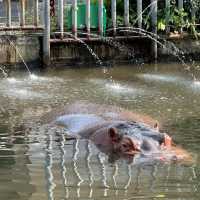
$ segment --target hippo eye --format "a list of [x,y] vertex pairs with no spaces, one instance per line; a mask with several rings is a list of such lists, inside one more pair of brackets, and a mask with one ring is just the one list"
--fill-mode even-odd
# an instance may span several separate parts
[[121,145],[125,148],[129,147],[125,144]]

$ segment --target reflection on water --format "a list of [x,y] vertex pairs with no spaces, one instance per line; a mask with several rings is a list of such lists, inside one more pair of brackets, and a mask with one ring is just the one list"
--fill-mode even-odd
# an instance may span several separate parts
[[157,81],[170,82],[175,82],[180,81],[181,77],[176,77],[168,75],[156,74],[140,74],[137,76],[147,80],[153,81]]
[[200,92],[200,81],[193,81],[191,85],[191,88],[196,92]]
[[[0,90],[0,199],[7,200],[70,199],[113,199],[117,200],[140,199],[199,199],[200,192],[199,188],[200,176],[199,144],[200,140],[199,134],[200,128],[200,109],[199,82],[194,81],[181,70],[181,66],[175,65],[161,65],[155,67],[151,66],[142,67],[130,66],[124,66],[106,69],[110,79],[107,79],[101,69],[57,69],[39,73],[32,78],[28,77],[27,73],[19,72],[12,73],[10,78],[0,80],[1,85]],[[163,124],[163,129],[173,135],[176,141],[194,155],[196,161],[192,164],[174,163],[163,163],[145,160],[138,162],[137,156],[132,160],[111,158],[101,152],[91,143],[86,140],[70,140],[65,137],[63,130],[48,126],[42,126],[34,122],[51,109],[59,108],[76,100],[85,100],[96,103],[118,105],[130,110],[148,114],[157,119]],[[28,124],[31,129],[23,129]],[[197,80],[200,76],[196,75]]]

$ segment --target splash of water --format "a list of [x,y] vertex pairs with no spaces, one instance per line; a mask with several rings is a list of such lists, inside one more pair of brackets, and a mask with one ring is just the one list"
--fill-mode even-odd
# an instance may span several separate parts
[[0,70],[2,73],[5,79],[6,78],[8,77],[8,75],[5,69],[4,70],[5,66],[0,66]]
[[[176,47],[176,45],[172,42],[165,40],[167,39],[162,38],[158,35],[152,32],[146,31],[146,30],[141,28],[127,27],[120,27],[116,29],[118,29],[123,32],[135,33],[140,35],[145,36],[158,44],[161,48],[166,49],[168,50],[170,54],[176,57],[181,63],[184,68],[187,72],[188,74],[189,72],[191,76],[195,81],[195,77],[194,75],[191,71],[191,67],[193,66],[187,64],[185,61],[185,56],[183,51]],[[111,31],[113,29],[108,29],[108,31]]]
[[16,79],[17,78],[11,77],[6,79],[8,80],[7,81],[12,84],[18,82]]
[[16,45],[12,42],[14,41],[11,41],[7,36],[6,38],[9,42],[11,46],[15,49],[17,53],[20,57],[27,70],[29,74],[30,76],[31,74],[31,72],[23,57]]
[[108,83],[104,86],[106,86],[106,88],[116,91],[114,92],[121,92],[125,93],[132,92],[132,88],[127,87],[129,86],[121,85],[121,84],[116,82],[113,80],[112,82]]
[[[32,80],[38,80],[38,76],[37,76],[32,73],[31,72],[22,55],[16,45],[7,37],[6,38],[9,42],[12,47],[14,48],[21,59],[27,70],[30,78]],[[13,78],[9,78],[8,75],[8,74],[4,68],[5,68],[5,66],[1,67],[0,65],[0,70],[4,76],[8,81],[8,82],[13,84],[17,82],[18,82],[15,78],[11,77]],[[23,90],[22,92],[20,91],[19,91],[20,94],[25,94]]]
[[197,77],[194,77],[192,85],[193,87],[198,88],[200,87],[200,81],[195,78]]
[[96,61],[98,63],[96,64],[103,65],[103,63],[99,57],[98,56],[89,45],[79,38],[70,33],[66,32],[55,32],[55,34],[61,34],[61,33],[63,34],[71,37],[82,44],[89,52]]
[[38,80],[40,78],[36,75],[31,73],[29,76],[31,80]]
[[[163,38],[162,38],[158,35],[152,32],[146,31],[146,30],[141,28],[127,27],[120,27],[116,29],[120,30],[122,32],[126,32],[139,34],[140,35],[145,36],[155,42],[160,46],[165,49],[171,50],[170,51],[170,53],[178,58],[181,63],[185,66],[187,70],[190,69],[190,66],[185,63],[184,58],[180,57],[183,56],[184,56],[184,52],[177,48],[173,42],[170,42]],[[112,29],[108,29],[108,33],[110,31],[112,31]]]
[[194,83],[195,85],[200,86],[200,81],[195,80]]
[[16,51],[23,63],[28,73],[31,80],[36,80],[39,78],[31,72],[29,68],[22,55],[20,51],[14,43],[14,42],[9,39],[9,37],[6,37],[6,38],[9,42],[10,44]]
[[117,49],[121,52],[123,52],[123,53],[128,55],[131,58],[135,58],[134,49],[131,49],[112,38],[103,37],[99,35],[95,34],[87,33],[80,33],[80,34],[89,36],[92,37],[90,36],[97,38],[98,38],[102,41],[111,46]]
[[[142,14],[143,16],[144,12],[146,12],[148,9],[149,8],[154,4],[158,2],[156,1],[152,1],[154,2],[151,2],[148,6],[144,8],[142,12],[141,12],[139,16],[138,14],[138,16],[135,20],[135,24],[134,22],[133,27],[137,22],[141,16]],[[149,17],[150,15],[151,14],[153,10],[151,10],[148,15]]]

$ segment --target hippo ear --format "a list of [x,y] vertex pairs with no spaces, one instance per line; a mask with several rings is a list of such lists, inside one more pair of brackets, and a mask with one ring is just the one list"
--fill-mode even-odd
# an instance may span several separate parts
[[112,127],[110,128],[109,128],[108,132],[109,136],[113,142],[119,142],[120,140],[119,134],[118,134],[116,129]]
[[154,124],[154,129],[157,131],[159,131],[159,126],[157,122]]

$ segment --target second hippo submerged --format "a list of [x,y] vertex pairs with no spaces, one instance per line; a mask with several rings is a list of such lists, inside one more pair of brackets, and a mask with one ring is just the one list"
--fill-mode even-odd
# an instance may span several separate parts
[[132,156],[139,155],[157,159],[170,161],[171,160],[181,160],[185,159],[188,160],[190,156],[187,152],[182,149],[177,147],[172,143],[172,139],[168,134],[159,132],[157,122],[149,117],[144,115],[135,114],[116,107],[102,105],[81,103],[75,103],[75,104],[68,106],[55,120],[56,125],[64,127],[67,135],[74,138],[87,139],[93,142],[99,150],[109,155],[112,154],[117,154],[123,156]]

